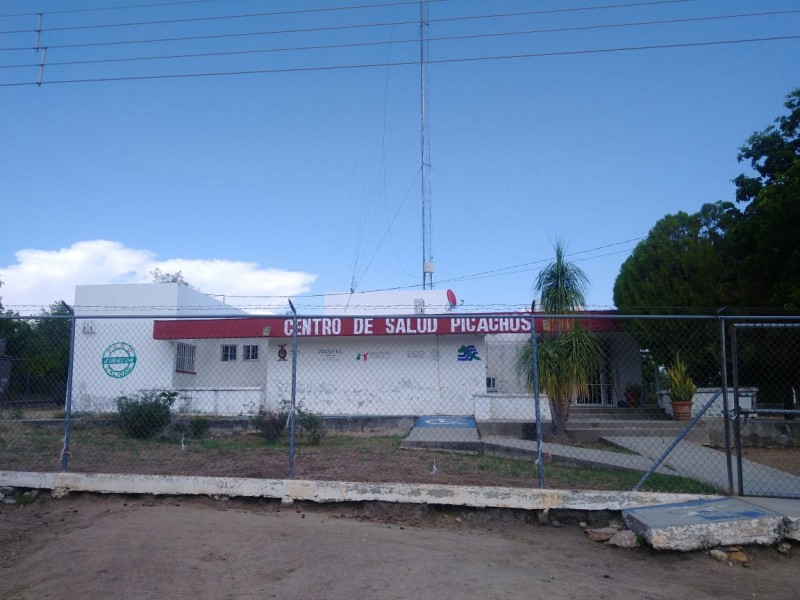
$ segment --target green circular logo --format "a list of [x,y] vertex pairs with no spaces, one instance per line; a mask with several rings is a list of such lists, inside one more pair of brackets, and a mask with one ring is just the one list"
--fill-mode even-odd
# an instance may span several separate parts
[[118,342],[109,346],[104,353],[102,359],[102,366],[107,375],[114,378],[122,378],[128,375],[133,371],[137,360],[134,348],[129,344],[122,342]]

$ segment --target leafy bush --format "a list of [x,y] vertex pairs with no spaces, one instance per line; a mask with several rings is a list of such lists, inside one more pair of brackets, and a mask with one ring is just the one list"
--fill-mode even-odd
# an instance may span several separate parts
[[289,416],[289,412],[279,411],[268,411],[263,408],[259,408],[255,414],[251,417],[251,422],[253,426],[269,444],[277,442],[286,427]]
[[187,439],[202,438],[210,431],[210,423],[208,419],[204,417],[192,417],[190,418],[181,418],[172,420],[161,436],[165,440],[184,443]]
[[190,434],[194,437],[202,437],[207,434],[210,428],[210,424],[209,420],[204,417],[195,417],[190,420],[188,424],[188,429]]
[[130,396],[122,396],[117,399],[118,412],[123,430],[129,435],[138,439],[144,439],[152,437],[161,432],[169,425],[171,418],[171,408],[177,397],[177,392],[146,392]]
[[304,409],[301,405],[296,405],[296,417],[301,428],[306,435],[308,440],[311,445],[315,446],[319,446],[325,434],[325,423],[322,414]]

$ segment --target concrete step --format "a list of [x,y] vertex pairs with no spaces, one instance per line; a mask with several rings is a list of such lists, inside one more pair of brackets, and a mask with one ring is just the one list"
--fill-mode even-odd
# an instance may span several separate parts
[[634,419],[614,419],[576,420],[570,419],[564,427],[568,430],[575,428],[582,429],[601,429],[605,428],[620,429],[659,429],[667,431],[673,430],[677,432],[683,429],[687,423],[686,421],[662,420]]
[[645,407],[633,409],[629,408],[595,408],[573,407],[570,410],[570,421],[617,420],[669,420],[660,408],[656,407]]
[[[663,437],[672,438],[677,436],[683,429],[683,425],[668,427],[658,426],[659,423],[635,426],[617,427],[608,422],[607,426],[589,427],[582,427],[568,426],[566,429],[568,437],[577,441],[587,441],[594,442],[613,437]],[[684,440],[705,445],[709,443],[709,437],[706,429],[695,427],[687,433]]]

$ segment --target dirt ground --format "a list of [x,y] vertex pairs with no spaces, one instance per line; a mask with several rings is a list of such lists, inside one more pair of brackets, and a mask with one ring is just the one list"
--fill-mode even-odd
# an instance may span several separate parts
[[[183,444],[180,437],[148,440],[134,440],[123,435],[116,426],[84,424],[75,425],[69,455],[69,470],[75,472],[220,476],[280,479],[288,476],[288,445],[284,442],[269,447],[256,433],[213,431],[203,437],[187,438]],[[346,435],[336,434],[325,437],[320,446],[313,446],[299,438],[294,463],[296,479],[421,483],[432,482],[460,485],[483,485],[529,487],[536,484],[537,472],[533,462],[487,456],[400,449],[401,436]],[[60,469],[63,430],[57,427],[33,427],[20,422],[5,422],[0,428],[0,470],[52,471]],[[641,473],[603,470],[546,462],[545,473],[548,487],[569,489],[630,490],[641,477]],[[800,475],[800,447],[784,448],[745,448],[745,458]],[[717,493],[716,489],[686,480],[671,480],[653,476],[646,485],[647,491],[668,491],[692,493]],[[574,443],[587,449],[614,450],[609,445]]]
[[167,598],[220,599],[318,598],[544,598],[553,599],[797,598],[800,575],[797,565],[800,544],[795,544],[787,557],[772,547],[744,547],[749,559],[748,567],[718,562],[702,551],[687,553],[656,552],[647,548],[628,550],[588,541],[577,521],[591,519],[590,526],[603,526],[618,515],[603,513],[554,515],[561,527],[538,524],[530,513],[518,511],[446,509],[373,503],[342,505],[297,504],[286,508],[275,502],[176,497],[72,495],[56,500],[43,493],[34,503],[22,506],[0,505],[0,599]]

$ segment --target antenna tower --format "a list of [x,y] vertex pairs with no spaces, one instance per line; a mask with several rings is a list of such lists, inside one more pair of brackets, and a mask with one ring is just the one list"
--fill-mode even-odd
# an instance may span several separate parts
[[429,115],[430,111],[428,70],[429,64],[429,35],[428,4],[427,0],[419,0],[420,16],[419,20],[420,34],[420,134],[421,144],[421,193],[422,215],[423,290],[433,289],[433,276],[435,269],[432,256],[431,237],[431,208],[430,163]]

